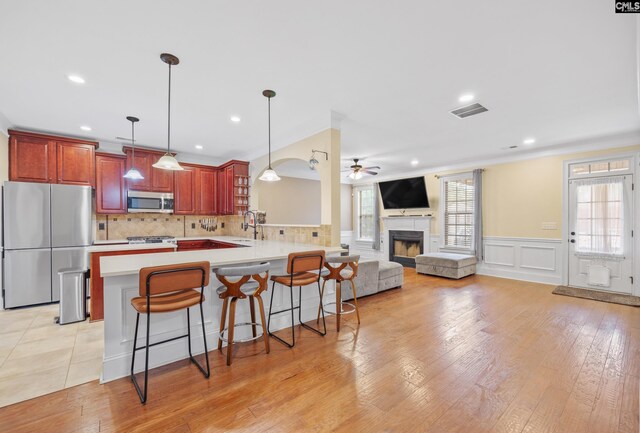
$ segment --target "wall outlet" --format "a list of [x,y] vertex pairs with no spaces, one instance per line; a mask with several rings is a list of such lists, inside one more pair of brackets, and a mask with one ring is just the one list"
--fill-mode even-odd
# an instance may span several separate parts
[[557,230],[558,228],[557,222],[543,222],[541,225],[541,229],[544,230]]
[[319,232],[316,231],[312,232],[312,237],[318,237],[318,233]]
[[225,227],[225,223],[223,222],[221,222],[221,228],[224,228]]
[[192,229],[195,229],[196,228],[196,224],[194,223],[192,223],[191,226]]
[[99,223],[98,226],[98,230],[105,230],[105,223]]
[[284,230],[279,230],[279,234],[282,235],[284,235]]

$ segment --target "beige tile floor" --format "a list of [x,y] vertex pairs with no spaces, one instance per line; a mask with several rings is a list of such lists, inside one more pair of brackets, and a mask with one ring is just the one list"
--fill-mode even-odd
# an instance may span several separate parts
[[58,304],[14,310],[0,310],[0,407],[29,399],[52,392],[98,379],[102,368],[103,338],[103,322],[80,322],[61,326],[54,323],[54,317],[58,315]]

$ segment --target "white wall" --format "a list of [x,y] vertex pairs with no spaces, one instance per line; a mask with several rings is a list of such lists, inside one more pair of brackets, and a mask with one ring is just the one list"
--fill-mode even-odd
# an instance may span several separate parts
[[258,203],[258,210],[267,211],[267,224],[321,225],[321,183],[317,180],[313,180],[281,176],[281,182],[261,182]]
[[341,230],[344,232],[353,230],[353,201],[352,197],[353,195],[352,186],[349,184],[341,184]]

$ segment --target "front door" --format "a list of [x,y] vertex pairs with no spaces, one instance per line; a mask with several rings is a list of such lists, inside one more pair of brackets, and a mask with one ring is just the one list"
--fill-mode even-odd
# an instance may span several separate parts
[[632,174],[583,178],[569,180],[569,286],[631,294],[633,286],[633,262],[632,225],[633,211]]

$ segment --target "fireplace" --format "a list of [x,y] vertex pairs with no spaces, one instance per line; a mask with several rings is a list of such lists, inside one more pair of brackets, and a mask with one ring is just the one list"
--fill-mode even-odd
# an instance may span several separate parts
[[402,264],[403,266],[415,268],[415,256],[424,253],[424,233],[419,231],[389,230],[389,260]]

